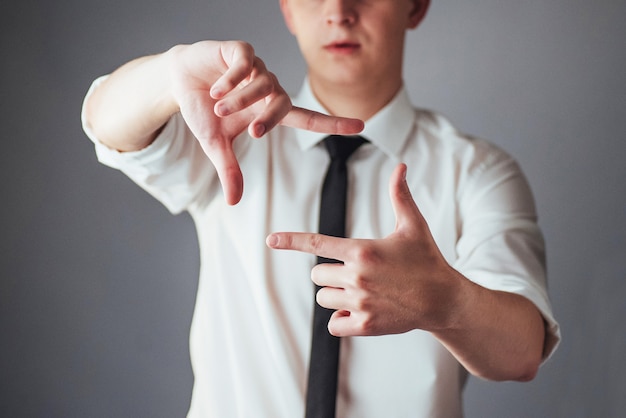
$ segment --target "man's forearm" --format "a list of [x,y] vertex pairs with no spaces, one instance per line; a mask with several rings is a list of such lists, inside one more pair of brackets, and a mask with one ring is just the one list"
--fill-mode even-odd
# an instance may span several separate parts
[[522,296],[510,293],[489,290],[463,278],[464,282],[461,298],[464,302],[455,313],[456,318],[451,328],[432,332],[462,364],[471,374],[490,380],[511,380],[526,381],[534,378],[542,359],[545,331],[545,326],[542,316],[532,302]]
[[136,59],[124,65],[112,73],[87,99],[85,106],[86,123],[101,142],[110,147],[122,151],[132,151],[144,148],[153,141],[158,131],[178,109],[176,103],[171,94],[166,53]]

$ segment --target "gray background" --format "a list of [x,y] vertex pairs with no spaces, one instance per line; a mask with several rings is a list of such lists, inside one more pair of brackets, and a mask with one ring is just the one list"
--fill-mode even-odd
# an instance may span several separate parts
[[[1,161],[0,366],[0,417],[181,417],[187,410],[192,382],[187,340],[198,271],[198,256],[194,229],[187,215],[174,217],[120,174],[97,164],[92,147],[81,131],[79,119],[80,103],[92,79],[137,56],[164,50],[177,43],[206,39],[238,38],[250,41],[291,92],[299,86],[304,66],[278,12],[278,0],[111,0],[5,1],[0,4]],[[550,294],[565,337],[560,349],[532,383],[490,383],[471,378],[465,394],[467,417],[618,417],[626,408],[626,300],[626,201],[624,123],[626,116],[626,2],[622,0],[525,0],[435,1],[423,26],[411,34],[407,50],[406,81],[415,104],[446,113],[463,130],[501,145],[521,162],[533,187],[549,250]]]

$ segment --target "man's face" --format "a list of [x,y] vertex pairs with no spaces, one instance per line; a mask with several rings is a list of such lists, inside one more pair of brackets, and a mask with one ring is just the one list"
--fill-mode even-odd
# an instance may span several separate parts
[[310,77],[313,82],[317,80],[346,85],[354,83],[374,83],[382,77],[401,80],[403,48],[406,30],[415,28],[422,19],[429,4],[429,0],[281,0],[281,6],[288,28],[296,37],[303,55],[307,63]]

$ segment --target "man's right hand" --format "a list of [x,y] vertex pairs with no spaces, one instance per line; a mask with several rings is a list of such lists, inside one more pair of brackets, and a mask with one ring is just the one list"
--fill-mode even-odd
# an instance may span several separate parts
[[243,178],[232,147],[233,140],[246,129],[252,137],[259,138],[278,124],[326,133],[353,134],[362,130],[363,124],[360,120],[332,117],[293,106],[288,96],[274,75],[256,55],[252,46],[240,41],[217,42],[204,41],[195,44],[175,47],[168,52],[171,74],[173,96],[187,124],[216,168],[228,203],[235,204],[240,200],[243,190]]
[[87,124],[101,142],[110,147],[122,151],[131,151],[143,148],[152,142],[160,129],[174,113],[180,111],[187,124],[216,168],[228,204],[237,204],[243,192],[243,178],[233,150],[233,140],[247,129],[252,137],[259,138],[278,124],[330,134],[353,134],[362,131],[363,121],[329,116],[293,106],[288,96],[275,77],[255,54],[251,45],[238,41],[203,41],[189,45],[179,45],[162,54],[140,58],[127,63],[111,74],[89,97],[85,107]]

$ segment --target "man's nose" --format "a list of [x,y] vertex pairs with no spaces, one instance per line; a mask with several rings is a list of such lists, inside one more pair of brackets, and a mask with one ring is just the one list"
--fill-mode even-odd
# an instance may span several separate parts
[[357,13],[355,5],[355,0],[326,0],[325,9],[326,23],[330,25],[351,25],[355,23],[357,19]]

